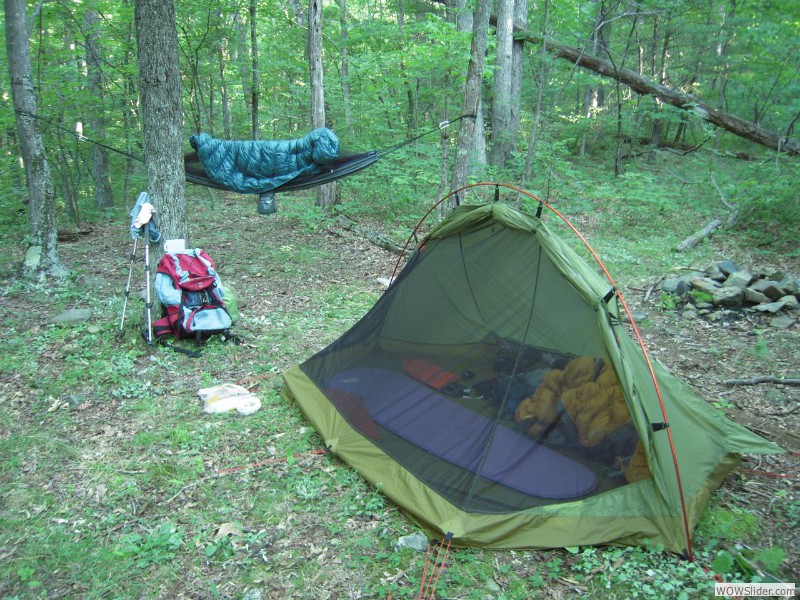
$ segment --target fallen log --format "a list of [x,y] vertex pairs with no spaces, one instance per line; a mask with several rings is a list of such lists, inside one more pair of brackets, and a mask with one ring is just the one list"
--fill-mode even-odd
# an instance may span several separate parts
[[[676,249],[682,251],[691,248],[704,238],[712,234],[717,229],[723,225],[722,221],[715,218],[702,229],[680,243]],[[711,175],[711,181],[717,191],[724,206],[730,210],[725,226],[729,228],[733,225],[738,218],[739,214],[738,208],[730,203],[725,196],[721,188],[716,181],[713,172]]]
[[676,248],[679,251],[683,251],[691,248],[710,235],[720,227],[722,226],[722,222],[718,219],[714,219],[700,230],[696,232],[681,242]]
[[348,217],[340,214],[337,218],[337,224],[344,229],[351,231],[364,238],[371,243],[383,249],[398,255],[403,253],[403,247],[394,242],[391,238],[380,232],[364,227]]
[[776,376],[756,376],[749,378],[738,378],[725,380],[724,383],[728,385],[755,385],[765,383],[772,383],[796,386],[800,386],[800,379],[796,378],[787,378]]
[[792,155],[800,155],[800,142],[788,139],[764,128],[758,124],[714,108],[692,95],[653,81],[629,69],[616,67],[612,62],[586,53],[583,49],[565,45],[551,39],[543,39],[541,35],[528,31],[516,31],[515,39],[538,45],[544,41],[545,48],[556,57],[564,59],[602,75],[610,77],[626,85],[638,93],[644,95],[652,95],[675,107],[692,112],[702,119],[734,134],[774,150]]

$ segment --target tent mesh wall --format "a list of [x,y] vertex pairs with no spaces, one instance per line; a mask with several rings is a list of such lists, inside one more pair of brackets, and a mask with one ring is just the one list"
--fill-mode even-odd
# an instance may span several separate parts
[[300,366],[350,423],[384,452],[458,508],[471,513],[504,513],[592,496],[650,477],[634,426],[597,322],[599,310],[559,271],[537,234],[488,221],[462,233],[430,239],[411,259],[390,288],[367,315],[341,338]]

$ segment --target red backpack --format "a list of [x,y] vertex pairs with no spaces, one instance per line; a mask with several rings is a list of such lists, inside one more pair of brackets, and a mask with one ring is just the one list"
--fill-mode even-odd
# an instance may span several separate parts
[[231,336],[229,329],[232,325],[232,319],[225,305],[223,287],[210,256],[203,249],[188,249],[177,253],[166,253],[160,260],[157,266],[154,285],[162,306],[162,317],[153,323],[153,331],[157,337],[172,335],[180,339],[190,338],[201,341],[215,334],[221,334],[227,338]]

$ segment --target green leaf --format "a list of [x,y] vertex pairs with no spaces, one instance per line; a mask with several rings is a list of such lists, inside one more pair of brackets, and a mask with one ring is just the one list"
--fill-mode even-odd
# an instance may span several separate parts
[[773,547],[762,550],[755,555],[755,560],[764,566],[766,569],[771,571],[779,569],[786,556],[785,550],[779,547]]
[[726,574],[732,571],[734,563],[734,558],[728,551],[721,551],[711,563],[711,566],[714,571],[719,574]]

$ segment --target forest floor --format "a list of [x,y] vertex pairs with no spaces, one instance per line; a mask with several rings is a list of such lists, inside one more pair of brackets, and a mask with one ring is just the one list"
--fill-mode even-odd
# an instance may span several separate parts
[[[375,279],[391,276],[399,257],[331,224],[313,230],[283,214],[280,196],[278,215],[264,217],[238,198],[198,204],[193,215],[194,245],[206,248],[240,300],[239,346],[210,344],[200,360],[145,345],[137,333],[143,303],[132,298],[123,338],[116,336],[130,256],[126,227],[91,226],[76,241],[60,244],[61,259],[74,275],[57,290],[15,282],[10,267],[21,258],[22,244],[5,244],[7,264],[1,275],[5,350],[0,367],[0,555],[0,597],[319,598],[416,597],[425,555],[395,548],[396,539],[418,529],[376,491],[333,456],[317,454],[322,444],[296,407],[284,401],[280,374],[336,339],[370,307],[385,289]],[[640,323],[649,351],[729,418],[781,445],[787,453],[760,457],[748,456],[716,493],[695,538],[701,560],[711,561],[721,550],[748,560],[752,573],[771,572],[781,581],[800,581],[800,489],[798,481],[800,442],[800,387],[773,384],[730,386],[724,380],[759,375],[799,376],[800,326],[775,330],[760,313],[744,312],[718,323],[684,317],[660,306],[657,293],[645,301],[646,292],[662,274],[645,261],[625,269],[626,281],[617,281],[633,311],[647,315]],[[443,598],[562,598],[576,594],[607,598],[644,594],[660,581],[647,568],[664,568],[673,579],[698,576],[650,554],[627,555],[641,581],[622,585],[612,579],[626,567],[588,551],[499,552],[455,550],[438,586]],[[224,381],[243,385],[261,397],[263,408],[251,416],[203,414],[196,390]],[[72,327],[49,326],[48,320],[63,309],[91,307],[96,315],[88,323]],[[693,258],[749,260],[721,237]],[[773,267],[800,274],[800,258],[774,258]],[[586,217],[580,225],[590,240],[603,234],[596,221]],[[137,261],[132,296],[142,290],[143,273]]]

